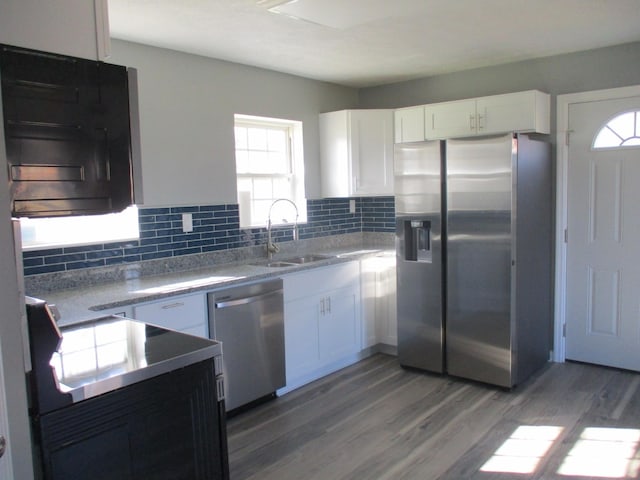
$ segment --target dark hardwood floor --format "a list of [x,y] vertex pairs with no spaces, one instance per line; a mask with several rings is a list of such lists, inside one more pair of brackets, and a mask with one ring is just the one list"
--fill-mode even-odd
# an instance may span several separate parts
[[502,479],[566,479],[640,478],[640,374],[575,363],[551,364],[511,392],[462,380],[401,369],[395,357],[378,354],[359,363],[230,419],[228,425],[231,480],[297,480]]

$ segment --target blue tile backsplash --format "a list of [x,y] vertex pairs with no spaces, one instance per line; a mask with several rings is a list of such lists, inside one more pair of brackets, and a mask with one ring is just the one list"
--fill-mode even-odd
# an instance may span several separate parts
[[[156,208],[139,208],[140,240],[83,246],[46,249],[24,252],[24,275],[68,271],[199,253],[263,244],[266,240],[265,228],[251,229],[240,229],[238,204]],[[308,221],[299,228],[300,240],[326,236],[362,232],[386,232],[391,233],[395,231],[395,216],[394,197],[363,197],[355,199],[357,213],[349,213],[349,198],[334,198],[307,201]],[[292,230],[288,228],[275,228],[272,233],[276,241],[292,240]],[[182,232],[182,213],[192,213],[194,231],[187,233]]]

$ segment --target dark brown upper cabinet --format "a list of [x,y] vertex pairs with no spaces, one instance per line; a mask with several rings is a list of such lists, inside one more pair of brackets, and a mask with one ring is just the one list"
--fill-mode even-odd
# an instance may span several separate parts
[[133,203],[133,184],[129,95],[129,81],[127,68],[100,62],[2,45],[0,49],[0,74],[2,82],[2,105],[12,214],[16,217],[46,217],[114,213],[122,210]]

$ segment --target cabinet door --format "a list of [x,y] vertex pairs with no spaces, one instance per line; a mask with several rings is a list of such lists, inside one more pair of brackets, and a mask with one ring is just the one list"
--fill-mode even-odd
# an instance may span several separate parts
[[353,195],[393,195],[393,116],[391,110],[356,110],[350,112],[350,136],[352,169]]
[[320,114],[319,122],[321,173],[321,188],[323,197],[347,197],[352,195],[352,179],[351,156],[348,121],[348,110]]
[[425,106],[425,135],[428,140],[435,139],[442,139],[475,135],[477,131],[476,106],[476,99],[466,100],[429,105]]
[[316,296],[287,302],[284,307],[285,325],[285,358],[287,385],[295,384],[296,380],[307,375],[319,367],[320,361],[318,324],[319,326],[319,300]]
[[217,387],[213,358],[87,400],[34,419],[34,427],[38,429],[38,438],[44,477],[51,480],[142,479],[170,480],[177,479],[212,480],[228,479],[228,467],[225,424],[222,409],[217,400]]
[[549,96],[537,91],[527,91],[509,94],[484,97],[477,99],[478,134],[487,134],[511,132],[515,131],[528,132],[549,133]]
[[386,258],[381,260],[380,268],[377,275],[375,303],[377,336],[379,343],[397,346],[397,314],[396,291],[396,275],[395,258]]
[[139,305],[133,308],[133,316],[136,320],[207,338],[208,336],[208,326],[206,304],[206,298],[204,294],[189,295],[177,296],[161,301]]
[[326,197],[345,197],[359,195],[391,195],[393,191],[393,116],[391,110],[371,109],[373,110],[346,110],[320,114],[320,151],[322,171],[321,179],[322,195]]
[[287,389],[293,389],[332,372],[342,360],[341,367],[354,362],[355,354],[361,350],[360,264],[356,261],[302,271],[283,276],[284,291],[285,347]]
[[425,110],[424,106],[417,106],[405,108],[395,110],[394,115],[394,133],[395,143],[417,142],[425,140]]
[[110,55],[110,35],[108,21],[107,0],[99,0],[76,2],[29,2],[22,0],[3,0],[0,18],[0,43],[74,56],[95,60],[103,60]]
[[357,290],[347,288],[335,291],[320,300],[320,311],[318,333],[319,331],[319,350],[321,363],[327,363],[342,358],[350,354],[357,353],[360,349],[359,295],[357,295]]
[[363,259],[361,263],[361,296],[362,302],[361,306],[362,326],[362,331],[361,336],[363,349],[370,347],[378,343],[377,337],[376,318],[377,273],[378,263],[376,257],[375,258]]

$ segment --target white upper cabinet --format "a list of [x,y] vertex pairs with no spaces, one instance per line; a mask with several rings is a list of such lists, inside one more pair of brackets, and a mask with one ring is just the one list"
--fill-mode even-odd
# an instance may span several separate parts
[[425,106],[416,106],[414,107],[401,108],[394,111],[394,124],[395,132],[394,137],[395,143],[401,143],[425,141]]
[[427,105],[425,107],[425,136],[426,140],[451,138],[509,132],[534,132],[546,134],[550,133],[550,95],[538,91],[533,90],[521,92]]
[[476,106],[476,99],[428,105],[425,108],[425,130],[424,135],[426,139],[444,139],[462,136],[475,135],[477,131]]
[[105,60],[110,54],[110,35],[108,21],[107,0],[60,0],[52,1],[32,0],[2,0],[0,19],[0,43],[94,60]]
[[371,110],[346,110],[320,114],[321,183],[322,197],[335,197],[393,195],[393,111],[385,109],[373,109]]
[[478,98],[476,105],[478,134],[487,133],[499,133],[512,131],[519,132],[533,132],[545,134],[550,134],[550,95],[533,90],[529,91]]

